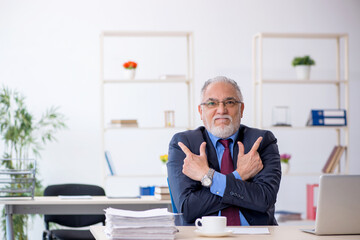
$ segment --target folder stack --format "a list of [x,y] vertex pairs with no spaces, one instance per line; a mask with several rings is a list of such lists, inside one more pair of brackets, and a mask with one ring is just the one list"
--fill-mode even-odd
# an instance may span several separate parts
[[316,110],[311,110],[308,120],[306,125],[309,126],[347,126],[346,110],[342,109],[318,109]]
[[105,209],[106,223],[105,233],[108,239],[114,240],[131,239],[145,239],[150,240],[154,239],[161,240],[171,240],[175,239],[175,234],[177,231],[174,220],[174,214],[169,212],[168,212],[166,208],[159,209],[155,209],[143,211],[133,211],[110,208]]

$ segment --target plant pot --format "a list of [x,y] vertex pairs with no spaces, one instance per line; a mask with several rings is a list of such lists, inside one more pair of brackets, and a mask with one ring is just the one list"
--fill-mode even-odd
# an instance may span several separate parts
[[285,163],[281,162],[281,168],[282,174],[288,174],[290,169],[290,167],[289,163]]
[[137,69],[125,69],[124,75],[125,79],[133,79],[135,78],[136,70]]
[[162,173],[162,174],[167,176],[167,168],[166,164],[163,164],[161,169]]
[[295,68],[298,81],[299,80],[309,80],[310,78],[310,66],[308,65],[299,65],[295,66]]

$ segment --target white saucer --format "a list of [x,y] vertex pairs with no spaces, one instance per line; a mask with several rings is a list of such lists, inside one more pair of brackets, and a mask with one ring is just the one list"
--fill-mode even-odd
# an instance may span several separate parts
[[204,232],[198,229],[197,230],[196,228],[195,233],[200,236],[211,237],[220,237],[229,236],[234,231],[230,230],[225,230],[224,232],[212,233]]

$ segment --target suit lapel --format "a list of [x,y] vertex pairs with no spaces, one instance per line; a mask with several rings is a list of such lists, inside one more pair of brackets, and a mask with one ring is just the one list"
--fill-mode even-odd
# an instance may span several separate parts
[[233,155],[233,159],[234,169],[237,169],[237,163],[239,150],[238,143],[236,142],[241,141],[239,142],[243,143],[243,129],[244,129],[241,124],[240,127],[237,138],[234,144]]

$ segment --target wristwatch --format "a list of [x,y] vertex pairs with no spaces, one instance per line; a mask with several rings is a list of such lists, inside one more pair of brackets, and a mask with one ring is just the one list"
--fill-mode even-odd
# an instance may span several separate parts
[[210,187],[212,185],[212,181],[215,170],[211,168],[210,168],[207,174],[202,177],[201,182],[202,186],[206,187]]

